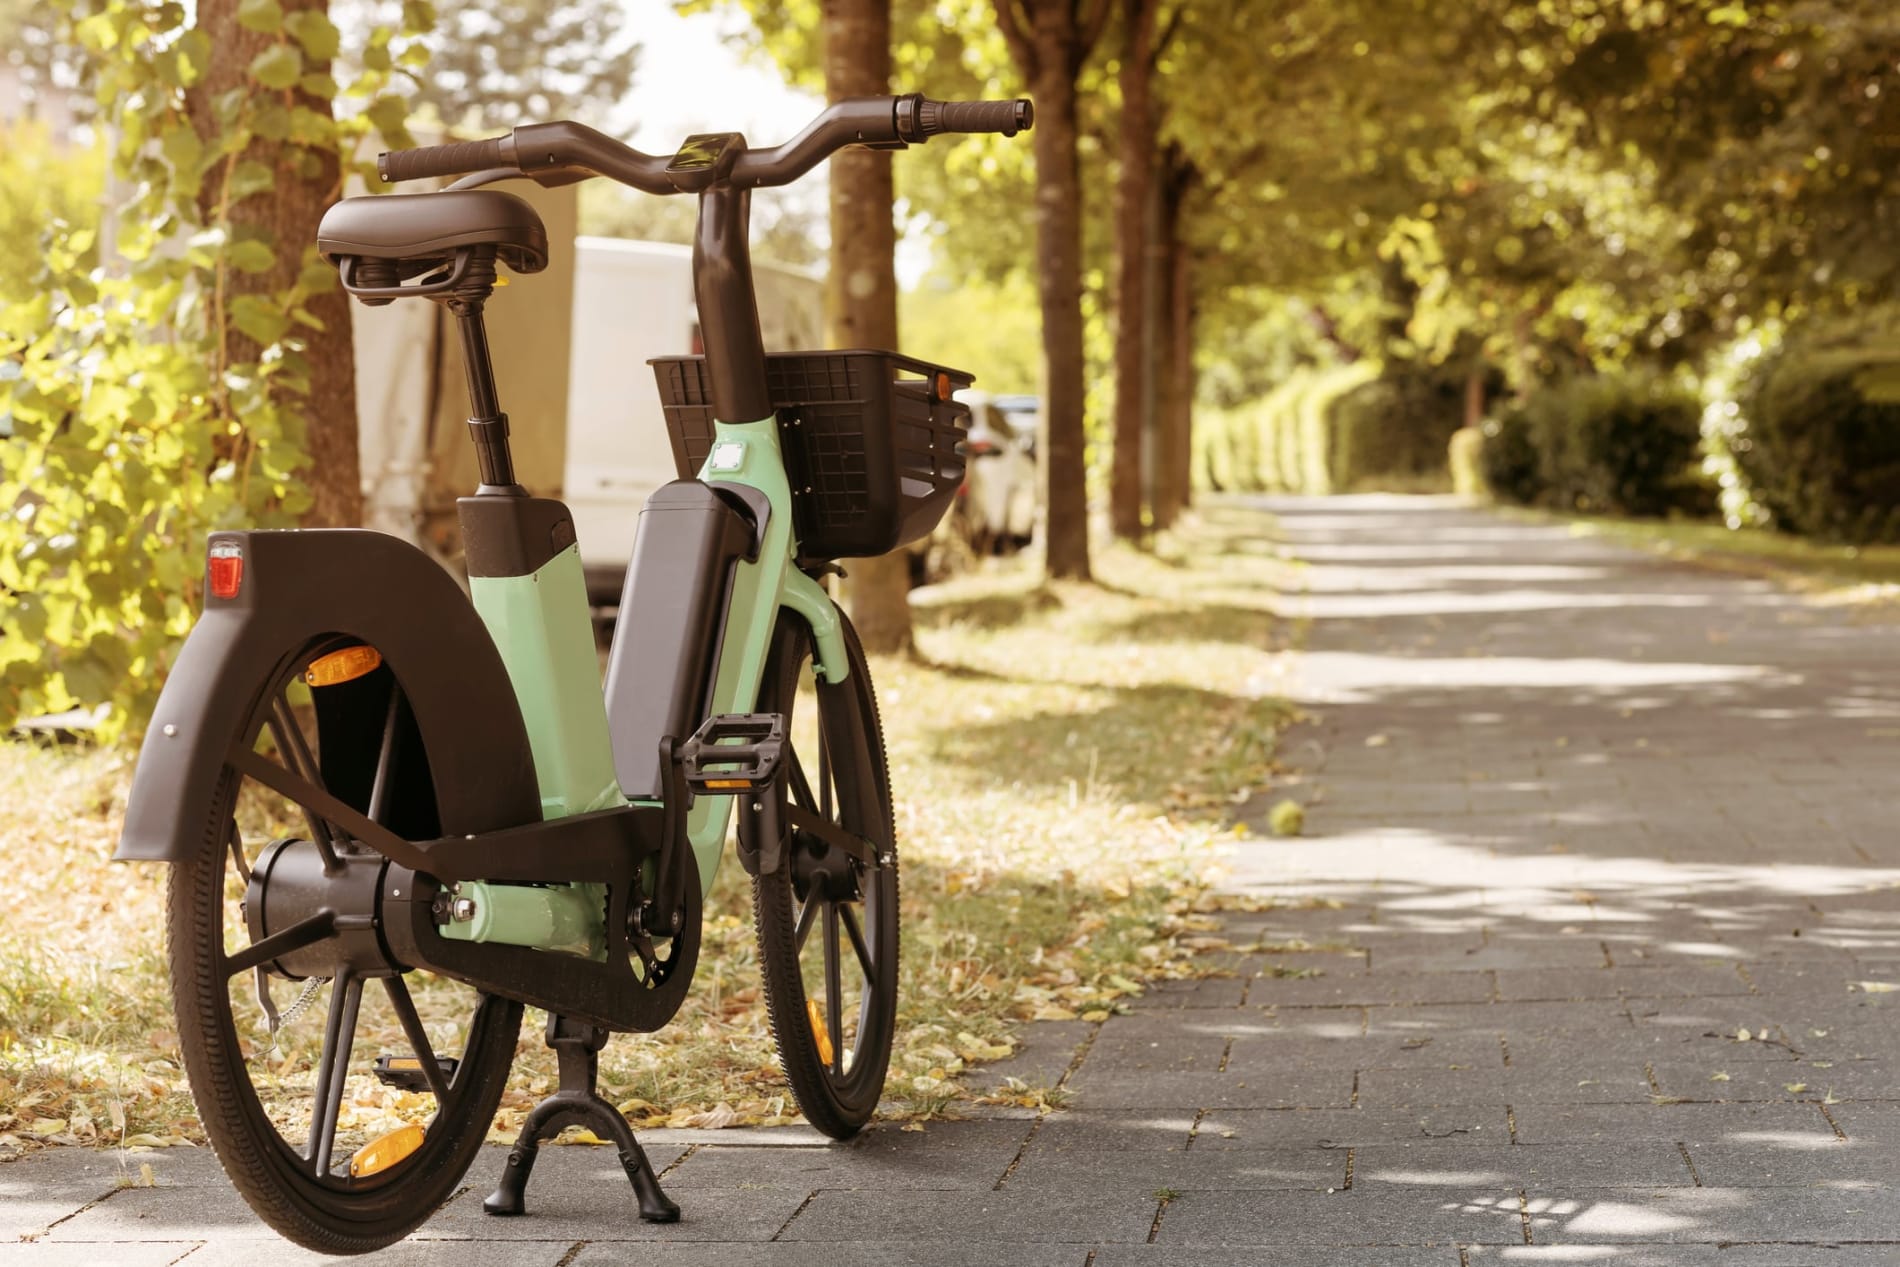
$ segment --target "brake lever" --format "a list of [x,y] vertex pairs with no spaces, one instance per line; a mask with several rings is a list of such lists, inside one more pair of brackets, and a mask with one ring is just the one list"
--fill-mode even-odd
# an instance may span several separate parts
[[529,179],[544,188],[551,189],[581,182],[595,177],[597,173],[578,167],[557,167],[534,172],[525,172],[516,168],[494,167],[464,176],[445,187],[450,191],[471,189],[510,179]]

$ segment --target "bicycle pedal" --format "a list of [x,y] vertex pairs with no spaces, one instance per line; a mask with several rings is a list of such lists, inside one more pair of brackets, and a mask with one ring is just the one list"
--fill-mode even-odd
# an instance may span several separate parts
[[728,714],[711,717],[675,753],[686,785],[697,794],[726,794],[756,790],[770,785],[777,776],[786,741],[785,717],[780,713],[764,714]]
[[[373,1076],[383,1085],[411,1092],[421,1092],[430,1090],[421,1059],[413,1055],[401,1056],[385,1054],[378,1057],[372,1068]],[[459,1061],[451,1057],[438,1057],[437,1062],[446,1083],[453,1081]]]

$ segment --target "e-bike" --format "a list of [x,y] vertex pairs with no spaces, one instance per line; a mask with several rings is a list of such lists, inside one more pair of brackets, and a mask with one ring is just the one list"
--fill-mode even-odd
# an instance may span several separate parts
[[[571,121],[524,126],[501,138],[382,154],[385,180],[459,177],[443,191],[345,198],[325,213],[318,244],[348,291],[369,305],[424,296],[447,307],[459,327],[481,486],[458,504],[468,592],[427,554],[397,538],[361,530],[215,532],[208,543],[203,612],[170,673],[138,761],[117,859],[169,862],[169,953],[181,1054],[205,1131],[227,1174],[260,1217],[293,1242],[333,1253],[372,1251],[415,1229],[455,1190],[493,1123],[513,1061],[524,1005],[545,1009],[560,1087],[529,1112],[486,1211],[519,1215],[540,1142],[579,1124],[613,1141],[646,1220],[678,1218],[623,1115],[596,1090],[599,1054],[610,1033],[656,1031],[680,1008],[697,963],[703,905],[736,813],[737,856],[750,877],[768,1013],[786,1077],[806,1118],[838,1139],[856,1132],[875,1110],[888,1068],[897,1001],[898,856],[879,718],[862,648],[821,582],[838,558],[879,555],[932,530],[963,481],[967,374],[880,351],[764,352],[749,261],[749,191],[793,182],[843,146],[900,149],[942,132],[1018,133],[1033,123],[1029,101],[944,103],[914,95],[840,101],[782,147],[753,150],[737,132],[692,136],[671,156],[647,155]],[[561,502],[530,495],[515,479],[482,316],[502,268],[530,275],[548,264],[547,231],[527,201],[483,185],[524,176],[550,186],[599,175],[651,194],[696,194],[695,286],[705,354],[654,361],[680,477],[644,506],[603,686],[572,519]],[[320,1048],[289,1043],[296,1016],[322,1007]]]

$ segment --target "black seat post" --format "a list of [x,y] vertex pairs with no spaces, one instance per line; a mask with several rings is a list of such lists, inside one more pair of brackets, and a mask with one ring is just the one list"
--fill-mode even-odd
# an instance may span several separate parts
[[525,492],[515,481],[509,442],[508,416],[500,410],[483,314],[485,302],[492,292],[496,279],[494,247],[475,248],[464,279],[440,298],[457,319],[470,403],[469,430],[476,446],[481,483],[478,493],[520,495]]

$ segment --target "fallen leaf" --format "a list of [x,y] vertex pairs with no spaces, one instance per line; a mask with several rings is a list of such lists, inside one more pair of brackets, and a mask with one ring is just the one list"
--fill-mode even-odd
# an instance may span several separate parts
[[1861,991],[1872,994],[1879,994],[1900,991],[1900,983],[1873,981],[1861,981],[1856,983]]

